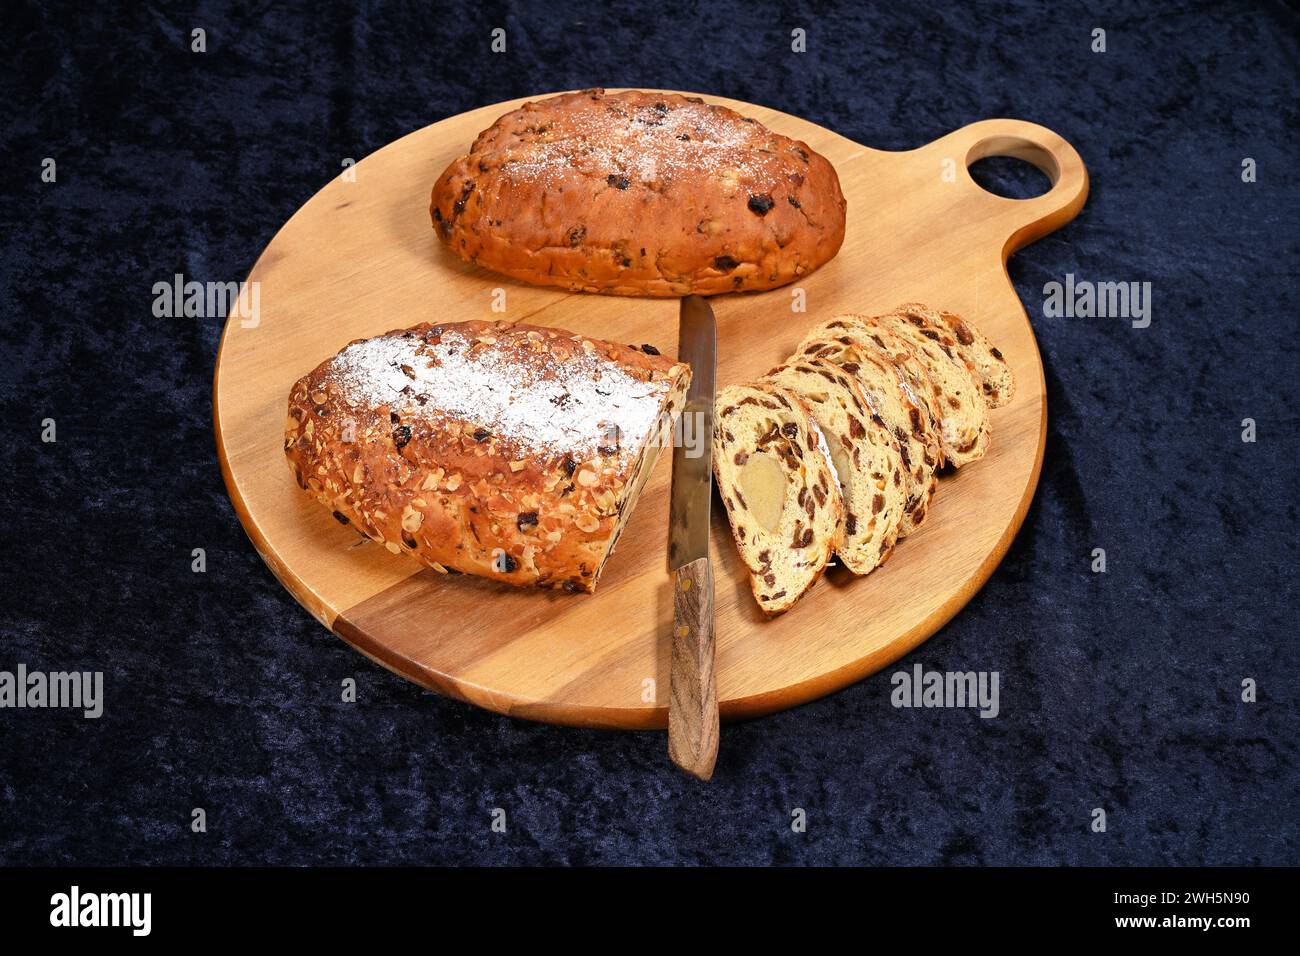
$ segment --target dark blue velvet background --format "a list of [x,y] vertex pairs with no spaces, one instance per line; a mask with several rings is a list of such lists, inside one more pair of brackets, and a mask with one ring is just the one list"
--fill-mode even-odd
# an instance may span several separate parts
[[[7,60],[0,70],[3,140],[0,407],[6,516],[0,667],[105,670],[107,711],[97,722],[62,711],[0,711],[0,863],[773,863],[972,864],[1297,863],[1297,344],[1297,12],[1277,3],[1134,6],[1004,3],[974,7],[638,3],[619,6],[387,3],[352,8],[323,4],[57,6],[4,3]],[[587,732],[518,722],[433,696],[373,665],[323,630],[277,583],[248,544],[225,495],[212,443],[210,387],[221,320],[154,319],[151,286],[179,271],[199,280],[239,280],[280,225],[341,167],[412,130],[457,112],[517,96],[592,85],[670,87],[736,97],[798,114],[876,148],[911,148],[984,116],[1020,116],[1053,128],[1079,147],[1092,173],[1092,197],[1079,219],[1013,259],[1010,272],[1036,327],[1050,391],[1048,448],[1037,500],[1011,552],[980,595],[903,665],[1000,671],[1002,716],[890,707],[888,671],[795,711],[727,728],[715,781],[702,786],[669,769],[661,734]],[[1045,319],[1042,285],[1069,272],[1093,281],[1151,281],[1152,326],[1134,331],[1124,319]],[[340,680],[357,678],[361,702],[340,704]],[[493,27],[508,29],[509,54],[488,52]],[[490,807],[507,809],[509,832],[489,832]],[[189,52],[189,29],[207,29],[208,53]],[[789,52],[790,29],[807,29],[808,53]],[[1109,573],[1090,573],[1092,548],[1106,548]],[[189,832],[194,806],[207,808],[208,833]],[[1108,810],[1108,832],[1089,832],[1092,808]],[[44,417],[58,420],[57,444],[38,440]],[[190,572],[193,547],[207,548],[207,574]],[[1242,678],[1258,681],[1259,702],[1240,702]],[[58,160],[58,183],[39,181],[45,156]],[[1107,29],[1107,53],[1089,51],[1093,27]],[[808,811],[807,833],[790,831],[792,808]],[[1258,182],[1241,182],[1242,158],[1258,161]],[[1257,421],[1258,442],[1240,440],[1245,417]]]

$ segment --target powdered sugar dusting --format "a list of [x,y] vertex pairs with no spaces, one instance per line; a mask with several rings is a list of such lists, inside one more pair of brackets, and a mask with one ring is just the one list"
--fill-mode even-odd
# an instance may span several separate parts
[[818,449],[830,473],[835,480],[837,487],[844,488],[844,481],[839,475],[831,454],[825,435],[818,422],[814,419],[810,423],[817,440]]
[[747,121],[730,111],[712,109],[706,104],[673,100],[638,106],[615,95],[591,102],[586,110],[561,112],[543,126],[525,125],[531,114],[522,111],[512,128],[499,135],[485,158],[513,181],[555,182],[577,173],[602,179],[625,177],[629,183],[650,184],[666,182],[679,175],[703,172],[750,182],[763,181],[765,169],[776,162],[780,140],[762,125]]
[[[333,359],[325,371],[345,402],[360,407],[388,406],[404,420],[451,420],[470,423],[525,450],[545,455],[590,455],[601,449],[617,448],[620,455],[633,455],[650,435],[669,383],[636,377],[596,350],[584,350],[581,338],[560,337],[543,341],[548,348],[535,348],[523,330],[484,330],[476,338],[451,325],[429,340],[417,333],[382,336],[349,345]],[[555,357],[551,348],[562,348],[568,358]],[[497,338],[497,342],[482,344],[483,335]]]

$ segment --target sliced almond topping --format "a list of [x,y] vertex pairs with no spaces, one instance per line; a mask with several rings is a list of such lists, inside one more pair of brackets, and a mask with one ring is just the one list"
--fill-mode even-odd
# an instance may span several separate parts
[[404,531],[409,533],[413,533],[417,531],[421,525],[424,517],[422,512],[415,510],[408,505],[404,511],[401,524]]

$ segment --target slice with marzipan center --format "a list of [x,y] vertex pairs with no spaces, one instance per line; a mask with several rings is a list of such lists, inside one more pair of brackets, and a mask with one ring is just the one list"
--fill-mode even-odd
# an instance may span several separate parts
[[845,510],[827,445],[809,407],[789,390],[765,383],[727,386],[717,394],[712,467],[741,558],[750,572],[753,594],[764,614],[771,616],[787,611],[818,580],[842,540]]

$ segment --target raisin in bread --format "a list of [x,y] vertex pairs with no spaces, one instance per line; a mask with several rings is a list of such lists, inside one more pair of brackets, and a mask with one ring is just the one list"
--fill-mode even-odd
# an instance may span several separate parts
[[750,572],[753,591],[761,610],[769,616],[787,611],[820,577],[834,552],[840,547],[844,523],[844,506],[826,442],[809,407],[792,392],[768,383],[727,386],[716,395],[713,463],[715,477],[740,554]]
[[904,471],[905,496],[899,538],[911,533],[923,524],[937,484],[936,472],[942,459],[939,436],[930,426],[929,419],[905,382],[898,367],[872,345],[857,342],[845,335],[834,339],[805,341],[799,347],[801,357],[822,359],[832,362],[855,376],[871,408],[898,442]]
[[917,303],[907,303],[893,310],[897,314],[908,316],[919,316],[927,321],[931,327],[945,329],[951,333],[952,341],[948,347],[961,358],[980,386],[982,396],[990,408],[1000,407],[1010,402],[1014,395],[1015,387],[1014,378],[1002,354],[979,329],[953,313],[940,310],[936,311]]
[[438,325],[425,324],[352,343],[293,385],[284,448],[298,483],[345,524],[350,524],[394,553],[408,554],[439,572],[460,571],[511,583],[591,592],[681,407],[690,378],[689,367],[657,354],[549,328],[475,321]]
[[775,288],[810,273],[835,256],[845,235],[845,202],[833,165],[803,142],[784,137],[726,107],[675,94],[634,91],[611,93],[596,89],[531,102],[502,116],[441,174],[432,191],[430,213],[438,236],[462,259],[523,281],[578,291],[665,297]]
[[827,360],[816,359],[806,360],[796,358],[768,373],[763,379],[794,392],[808,404],[827,443],[845,505],[844,536],[836,554],[852,573],[863,576],[887,559],[898,537],[907,496],[899,444],[869,405],[855,377]]
[[933,394],[938,401],[941,413],[941,442],[945,461],[957,468],[983,458],[987,451],[990,435],[988,407],[981,396],[981,390],[975,379],[953,347],[955,341],[949,333],[914,314],[889,313],[864,319],[864,325],[893,331],[924,364]]

